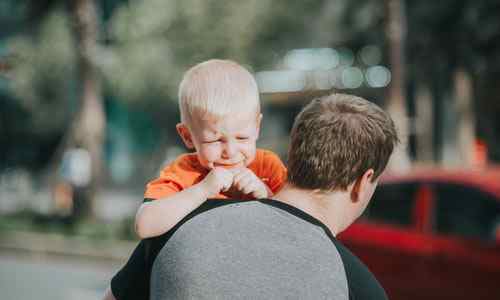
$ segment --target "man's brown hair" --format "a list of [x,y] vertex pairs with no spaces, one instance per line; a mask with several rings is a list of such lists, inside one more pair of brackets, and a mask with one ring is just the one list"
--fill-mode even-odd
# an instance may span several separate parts
[[291,132],[290,145],[288,155],[288,182],[297,187],[307,189],[333,190],[340,189],[344,190],[352,183],[369,169],[374,169],[373,181],[383,172],[398,140],[396,129],[392,119],[377,105],[362,98],[345,94],[332,94],[314,100],[306,106],[296,118]]

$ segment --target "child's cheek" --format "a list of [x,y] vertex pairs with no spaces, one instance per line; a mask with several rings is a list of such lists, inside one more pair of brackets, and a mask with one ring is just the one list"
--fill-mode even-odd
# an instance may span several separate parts
[[254,159],[255,161],[256,152],[256,148],[254,143],[253,147],[249,147],[245,152],[245,162],[246,166],[247,166],[253,162]]
[[218,152],[217,147],[211,146],[205,146],[201,151],[202,156],[209,162],[213,162],[217,161],[220,155]]

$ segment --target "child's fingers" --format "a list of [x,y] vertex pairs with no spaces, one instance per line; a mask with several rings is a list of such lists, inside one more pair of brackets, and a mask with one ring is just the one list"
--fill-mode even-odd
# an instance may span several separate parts
[[250,184],[251,180],[251,177],[244,173],[240,173],[236,175],[235,176],[233,180],[236,187],[237,188],[242,191],[244,191],[243,189]]
[[244,194],[248,194],[252,193],[255,189],[255,183],[250,180],[247,179],[249,178],[243,178],[241,182],[241,190]]
[[239,169],[234,171],[234,178],[235,182],[238,181],[242,180],[244,178],[248,178],[252,179],[254,178],[258,180],[258,178],[252,171],[247,168],[239,168]]
[[241,191],[246,194],[252,194],[257,191],[259,190],[259,182],[254,178],[250,176],[246,177],[243,177],[240,182],[241,187]]
[[252,193],[255,198],[264,198],[268,197],[267,191],[265,191],[261,189],[258,189]]
[[234,173],[234,175],[233,180],[235,184],[239,183],[242,179],[243,178],[246,176],[246,173],[241,171],[237,173]]
[[241,175],[239,174],[245,174],[248,169],[244,167],[239,167],[235,168],[228,169],[226,170],[230,172],[234,175],[233,176]]
[[250,194],[257,198],[262,198],[267,197],[267,191],[264,184],[251,170],[245,168],[234,175],[233,181],[233,185],[244,194]]
[[221,190],[222,192],[226,192],[230,189],[231,185],[223,185],[223,186]]
[[230,172],[224,169],[223,170],[221,173],[222,189],[222,191],[226,191],[230,189],[233,184],[234,178],[233,174]]
[[215,167],[216,168],[212,169],[207,177],[210,176],[211,179],[208,181],[216,187],[217,191],[226,191],[232,186],[233,182],[233,174],[227,170],[223,168]]

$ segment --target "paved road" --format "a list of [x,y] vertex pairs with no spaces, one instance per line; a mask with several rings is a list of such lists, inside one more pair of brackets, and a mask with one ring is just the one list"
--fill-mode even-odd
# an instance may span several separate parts
[[92,300],[101,298],[110,278],[123,262],[116,261],[102,261],[71,257],[47,256],[7,252],[0,252],[0,288],[2,300],[22,300],[27,299],[46,300]]

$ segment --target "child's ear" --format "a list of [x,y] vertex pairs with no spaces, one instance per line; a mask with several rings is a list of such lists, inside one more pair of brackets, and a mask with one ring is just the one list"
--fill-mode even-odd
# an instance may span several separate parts
[[193,144],[191,133],[189,129],[186,125],[182,123],[178,123],[176,126],[177,131],[179,135],[188,149],[193,149],[194,147],[194,142]]
[[264,115],[260,114],[259,115],[257,118],[256,124],[257,128],[257,138],[259,137],[261,125],[261,121],[263,116]]

